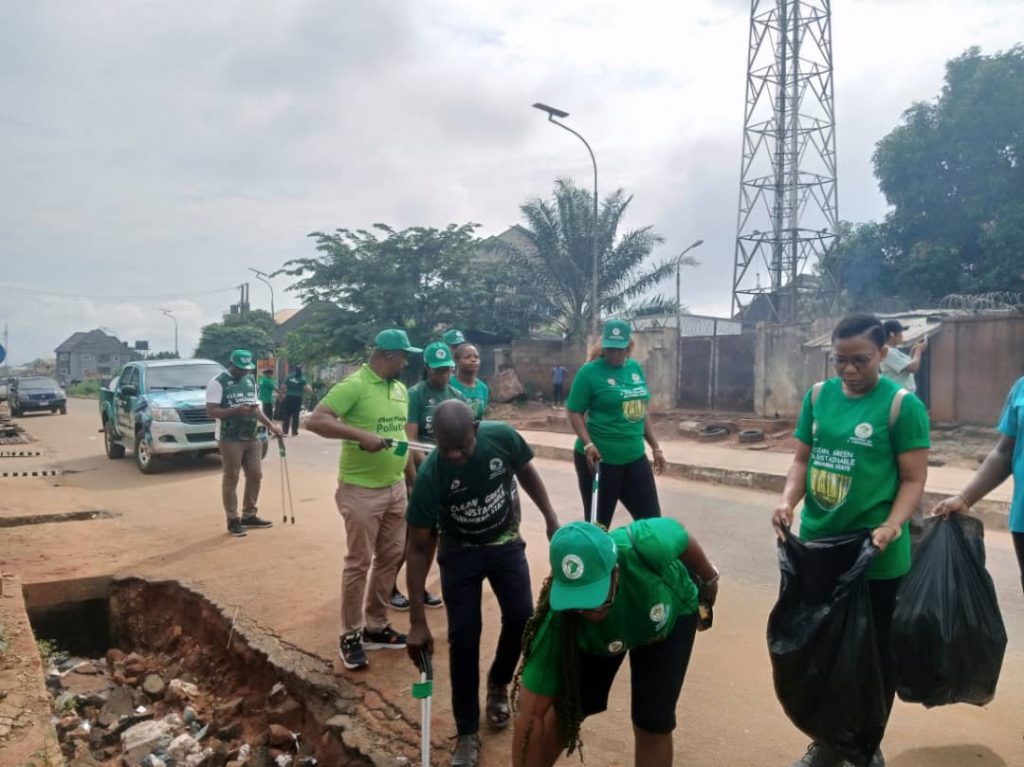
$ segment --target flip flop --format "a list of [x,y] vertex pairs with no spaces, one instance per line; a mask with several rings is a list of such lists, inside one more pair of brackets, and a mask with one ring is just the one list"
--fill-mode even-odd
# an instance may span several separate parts
[[489,685],[487,694],[486,709],[485,708],[487,720],[491,728],[495,730],[502,730],[507,728],[511,720],[508,692],[497,685]]

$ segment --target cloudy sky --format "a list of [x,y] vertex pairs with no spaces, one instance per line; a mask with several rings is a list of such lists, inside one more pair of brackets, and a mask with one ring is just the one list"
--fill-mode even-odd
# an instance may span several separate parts
[[[253,267],[270,271],[311,251],[305,235],[312,230],[386,222],[397,227],[476,221],[491,235],[516,222],[522,199],[548,193],[555,177],[589,178],[589,158],[575,138],[550,125],[530,105],[537,100],[560,106],[595,148],[603,188],[622,187],[636,195],[628,225],[653,224],[668,240],[658,255],[669,256],[701,237],[700,266],[686,275],[683,298],[696,312],[726,313],[730,297],[750,3],[738,0],[540,2],[536,0],[306,0],[242,1],[7,0],[0,29],[0,319],[9,326],[12,363],[48,354],[73,331],[105,326],[125,340],[148,339],[155,350],[173,348],[173,326],[160,307],[177,313],[183,353],[192,352],[201,324],[217,320]],[[933,98],[940,87],[944,62],[974,44],[991,53],[1017,43],[1024,24],[1024,2],[1009,0],[841,0],[833,11],[841,218],[878,218],[886,209],[869,169],[872,148],[913,101]],[[297,305],[282,278],[276,281],[278,308]],[[269,290],[252,281],[253,306],[269,309]]]

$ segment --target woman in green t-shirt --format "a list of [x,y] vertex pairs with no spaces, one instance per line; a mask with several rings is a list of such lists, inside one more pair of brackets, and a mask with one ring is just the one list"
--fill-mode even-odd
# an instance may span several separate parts
[[[842,319],[832,333],[832,362],[839,377],[817,384],[806,393],[795,434],[799,443],[787,478],[782,498],[773,513],[772,522],[780,539],[792,522],[796,505],[803,499],[799,535],[804,541],[862,530],[871,531],[872,541],[880,551],[868,572],[870,597],[888,707],[891,711],[895,693],[893,659],[889,637],[898,585],[910,568],[910,544],[907,523],[921,499],[927,475],[929,424],[926,410],[919,398],[879,374],[881,363],[887,352],[882,322],[872,314],[854,314]],[[827,745],[815,742],[793,767],[840,767],[845,761]],[[869,766],[885,765],[879,750]]]
[[574,461],[585,519],[590,511],[595,468],[600,464],[599,498],[596,522],[606,528],[610,527],[617,504],[621,501],[634,519],[661,516],[653,472],[645,454],[645,439],[653,451],[654,471],[660,474],[665,466],[665,459],[650,424],[647,412],[650,395],[641,366],[630,357],[635,347],[629,323],[614,319],[605,324],[601,341],[591,349],[588,362],[576,372],[565,404],[570,424],[578,437],[574,452]]
[[631,715],[635,736],[635,764],[647,767],[670,767],[673,753],[672,734],[676,724],[675,712],[697,629],[698,603],[710,610],[717,597],[719,575],[698,543],[679,522],[671,518],[643,519],[608,533],[582,520],[564,525],[551,538],[549,555],[552,571],[544,584],[536,610],[523,635],[523,662],[515,681],[516,714],[511,760],[514,767],[549,767],[565,749],[570,755],[580,744],[580,725],[585,717],[606,710],[611,685],[628,652],[631,672]]
[[450,385],[460,394],[462,398],[469,406],[476,421],[482,420],[489,400],[489,390],[486,384],[477,377],[480,366],[480,357],[479,352],[475,346],[469,343],[463,343],[456,346],[453,351],[454,358],[456,365],[456,374],[451,378]]

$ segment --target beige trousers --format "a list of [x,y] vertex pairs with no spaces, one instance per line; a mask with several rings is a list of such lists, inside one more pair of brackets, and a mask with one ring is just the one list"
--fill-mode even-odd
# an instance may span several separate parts
[[239,518],[237,488],[240,472],[244,471],[245,479],[242,513],[246,518],[257,514],[257,505],[262,479],[262,443],[258,440],[224,441],[219,444],[222,463],[222,499],[228,521]]
[[362,628],[372,631],[382,630],[389,623],[387,614],[390,598],[405,547],[406,530],[405,513],[407,502],[406,486],[403,479],[389,487],[373,489],[340,482],[335,497],[338,510],[344,520],[347,542],[341,585],[341,622],[343,635]]

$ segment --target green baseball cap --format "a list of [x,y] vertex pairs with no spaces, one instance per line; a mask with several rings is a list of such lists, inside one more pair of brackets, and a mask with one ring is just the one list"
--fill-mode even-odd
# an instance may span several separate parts
[[465,343],[466,339],[461,331],[456,329],[449,329],[442,334],[442,341],[450,346],[456,346]]
[[383,351],[401,351],[409,353],[419,353],[424,351],[420,348],[412,346],[405,331],[400,329],[388,329],[380,332],[375,338],[374,345],[376,349]]
[[549,555],[553,578],[550,594],[550,607],[554,611],[595,609],[603,604],[608,597],[612,573],[617,561],[617,549],[611,537],[598,526],[584,521],[575,521],[560,527],[550,541]]
[[620,349],[628,347],[631,335],[631,328],[628,322],[616,319],[612,319],[605,324],[602,336],[602,348],[609,348]]
[[443,341],[430,343],[424,350],[424,363],[430,368],[455,368],[456,366],[451,354],[451,351],[448,344]]
[[240,349],[236,349],[230,353],[230,364],[242,370],[254,370],[256,367],[251,351]]

